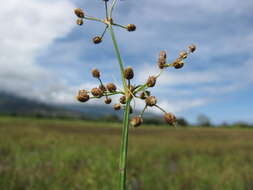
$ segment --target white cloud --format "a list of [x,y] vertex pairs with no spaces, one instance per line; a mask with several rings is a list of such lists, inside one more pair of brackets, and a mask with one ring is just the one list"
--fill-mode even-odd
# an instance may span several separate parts
[[[36,58],[40,51],[47,48],[57,39],[63,37],[70,32],[74,25],[73,20],[72,12],[74,5],[69,0],[55,1],[28,0],[24,1],[14,0],[9,0],[1,4],[0,11],[1,12],[0,19],[1,24],[0,29],[0,81],[0,88],[9,91],[19,94],[36,98],[43,99],[44,95],[50,97],[50,93],[52,93],[51,98],[55,98],[56,89],[60,86],[59,97],[63,92],[61,91],[68,87],[65,81],[56,77],[54,73],[37,64]],[[47,94],[43,94],[43,92],[47,92]]]
[[[152,66],[148,64],[140,66],[141,62],[154,61],[158,58],[154,57],[161,48],[169,51],[169,59],[175,57],[179,50],[183,49],[190,43],[195,43],[199,46],[194,58],[196,62],[190,63],[185,70],[165,72],[158,82],[160,86],[159,90],[154,89],[154,93],[161,95],[160,102],[168,111],[179,112],[209,103],[216,94],[233,92],[252,83],[253,79],[251,74],[253,61],[246,58],[242,62],[230,66],[230,63],[214,61],[210,63],[211,58],[222,56],[222,60],[230,61],[232,56],[247,54],[252,55],[253,41],[253,35],[247,22],[252,13],[253,4],[251,0],[240,1],[236,0],[224,0],[214,3],[210,0],[154,1],[119,1],[120,5],[115,11],[115,20],[124,23],[137,23],[137,32],[129,33],[121,29],[117,30],[117,36],[123,56],[137,56],[138,60],[129,64],[140,68],[141,70],[136,77],[139,82],[144,82],[148,76],[159,72],[154,62]],[[73,40],[69,38],[58,46],[54,46],[55,40],[67,36],[73,28],[75,19],[72,11],[74,7],[73,0],[28,0],[24,1],[16,0],[10,0],[1,4],[0,11],[0,19],[1,23],[0,30],[0,88],[23,95],[34,97],[47,102],[73,102],[76,91],[80,88],[90,89],[95,86],[90,80],[74,81],[74,86],[69,79],[74,75],[70,70],[78,72],[76,79],[83,77],[77,63],[87,62],[85,70],[90,69],[94,65],[103,67],[102,73],[106,80],[110,78],[117,83],[118,78],[114,79],[114,73],[118,72],[118,68],[114,67],[115,57],[111,45],[112,45],[108,35],[101,46],[89,46],[91,35],[99,33],[93,29],[101,26],[97,23],[91,24],[87,21],[87,27],[83,30],[86,35],[81,35]],[[103,15],[103,4],[99,2],[78,1],[90,15]],[[41,53],[43,58],[50,58],[50,62],[66,72],[67,78],[62,79],[56,70],[47,69],[43,64],[39,65],[36,59]],[[63,68],[56,62],[67,63],[72,60],[77,68],[67,65]],[[179,97],[168,101],[165,97],[172,94]],[[192,88],[183,90],[175,88],[186,85]],[[202,94],[196,97],[189,97],[193,92]],[[201,65],[201,71],[196,68],[195,64]],[[141,109],[143,104],[139,102],[136,106]],[[91,54],[95,59],[89,61]],[[108,61],[108,65],[104,63],[104,59]],[[73,51],[72,46],[78,47]],[[57,55],[52,54],[58,51]],[[215,69],[213,65],[218,65]],[[209,97],[203,97],[203,94]]]

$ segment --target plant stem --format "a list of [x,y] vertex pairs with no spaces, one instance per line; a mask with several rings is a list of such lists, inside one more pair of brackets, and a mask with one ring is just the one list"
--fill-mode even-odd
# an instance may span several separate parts
[[124,77],[124,68],[122,59],[120,53],[116,39],[113,29],[110,23],[108,26],[108,27],[111,35],[115,50],[118,61],[120,68],[122,81],[125,93],[128,91],[126,80]]
[[127,165],[127,161],[128,143],[128,138],[129,120],[130,100],[131,99],[127,100],[124,113],[123,123],[122,138],[120,154],[120,161],[119,165],[120,169],[120,179],[119,190],[125,190],[126,188],[126,179]]
[[[122,135],[121,147],[120,154],[120,161],[119,165],[120,169],[120,177],[119,190],[126,190],[126,183],[127,161],[128,141],[129,118],[129,115],[131,98],[127,98],[124,114],[123,122]],[[124,67],[123,63],[118,46],[114,32],[111,24],[108,24],[108,26],[112,39],[115,51],[118,61],[120,67],[122,83],[123,83],[124,91],[125,95],[128,94],[128,89],[126,80],[124,76]],[[116,0],[113,2],[115,3],[117,1]],[[114,5],[113,5],[111,9],[112,10]]]

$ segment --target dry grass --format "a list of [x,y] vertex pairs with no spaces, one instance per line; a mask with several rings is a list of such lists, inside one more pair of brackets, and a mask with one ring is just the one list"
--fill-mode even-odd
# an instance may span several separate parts
[[[0,189],[7,190],[46,190],[76,190],[80,189],[95,190],[111,190],[117,188],[118,174],[118,159],[121,134],[120,127],[116,124],[73,121],[47,120],[0,118]],[[139,129],[130,130],[129,166],[128,181],[130,189],[141,189],[150,190],[185,189],[189,190],[220,189],[236,190],[253,189],[253,140],[253,130],[239,129],[181,129],[144,127]]]

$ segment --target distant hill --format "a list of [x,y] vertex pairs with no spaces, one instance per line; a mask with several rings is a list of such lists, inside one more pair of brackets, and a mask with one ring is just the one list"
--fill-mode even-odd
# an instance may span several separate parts
[[49,104],[51,105],[35,100],[26,98],[8,93],[4,92],[0,92],[0,114],[9,115],[16,115],[44,117],[66,117],[73,118],[90,119],[94,119],[108,116],[109,115],[115,115],[119,117],[121,116],[122,111],[116,112],[113,110],[112,106],[87,105],[89,104],[71,104],[61,105],[53,104],[55,105]]
[[[113,116],[117,118],[122,118],[122,111],[115,111],[112,107],[112,105],[101,105],[77,104],[69,104],[63,105],[53,104],[55,105],[49,104],[51,105],[39,101],[22,97],[8,93],[0,92],[0,114],[9,115],[14,115],[44,117],[64,117],[69,118],[90,119],[105,118]],[[149,114],[144,114],[148,117],[156,117],[156,115],[147,113]]]
[[21,115],[26,116],[24,115],[43,117],[81,117],[84,115],[83,114],[70,110],[66,109],[62,107],[49,105],[38,101],[29,99],[15,95],[9,93],[1,92],[0,93],[0,114],[11,115]]

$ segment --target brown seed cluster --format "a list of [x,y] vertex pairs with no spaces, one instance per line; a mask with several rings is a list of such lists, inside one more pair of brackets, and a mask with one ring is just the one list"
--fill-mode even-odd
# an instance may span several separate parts
[[84,11],[80,8],[78,8],[74,9],[74,13],[77,17],[76,24],[82,26],[84,22],[84,20],[88,20],[97,21],[102,23],[106,25],[106,26],[103,33],[100,35],[93,37],[92,41],[93,41],[94,44],[98,44],[102,42],[103,40],[103,38],[109,26],[121,27],[121,28],[125,29],[130,32],[132,32],[136,30],[136,25],[132,24],[124,25],[118,24],[114,22],[113,18],[111,18],[108,14],[107,4],[109,3],[109,0],[102,0],[105,2],[106,6],[105,5],[106,13],[106,18],[104,19],[97,18],[95,17],[87,16]]
[[166,58],[167,60],[167,55],[165,51],[160,51],[158,61],[158,65],[160,69],[164,69],[166,66],[167,61]]
[[98,36],[95,36],[93,39],[94,44],[98,44],[102,42],[102,37]]
[[[139,127],[143,122],[143,115],[147,109],[152,108],[156,108],[160,110],[164,113],[164,119],[168,124],[172,125],[176,125],[176,116],[171,113],[167,112],[162,108],[158,104],[157,98],[150,93],[149,89],[154,87],[158,85],[157,81],[161,74],[166,68],[173,67],[176,69],[180,69],[185,66],[185,61],[189,56],[192,53],[196,51],[196,47],[193,43],[192,45],[188,46],[188,49],[180,52],[177,58],[173,62],[168,62],[168,57],[166,51],[163,50],[159,52],[159,55],[157,63],[160,70],[160,73],[157,75],[153,75],[148,77],[144,84],[133,85],[132,81],[134,78],[134,69],[131,67],[127,67],[122,70],[122,80],[124,79],[123,87],[118,87],[113,83],[110,82],[105,85],[102,81],[100,71],[97,69],[93,69],[91,72],[92,76],[99,81],[98,87],[93,87],[90,91],[84,90],[79,90],[77,97],[77,100],[81,102],[86,102],[92,99],[96,99],[100,98],[105,97],[104,102],[106,104],[111,104],[114,100],[110,97],[118,94],[117,102],[113,103],[113,109],[117,111],[123,109],[137,98],[143,101],[145,105],[140,115],[134,116],[130,122],[133,127]],[[83,25],[85,20],[94,20],[102,23],[106,25],[104,32],[100,35],[95,36],[92,40],[94,44],[98,44],[102,42],[105,34],[108,28],[111,29],[111,27],[120,27],[130,32],[136,31],[136,26],[133,24],[129,24],[125,26],[115,23],[113,19],[108,15],[107,4],[110,0],[103,0],[105,3],[106,13],[106,19],[101,19],[87,16],[83,10],[79,8],[75,8],[74,12],[77,17],[76,23],[79,25]],[[129,114],[133,113],[133,109],[130,104],[129,110]]]
[[100,73],[98,69],[93,69],[92,72],[92,76],[95,78],[100,78]]
[[89,96],[87,91],[85,90],[79,90],[77,98],[78,101],[83,102],[87,102],[89,100]]
[[107,90],[112,93],[115,92],[116,92],[117,88],[115,84],[111,83],[110,83],[106,85]]
[[165,121],[169,124],[172,125],[174,125],[176,122],[176,118],[174,114],[170,113],[165,113],[164,116]]
[[127,25],[127,29],[130,33],[131,32],[136,30],[136,26],[133,24],[129,24]]
[[74,12],[78,18],[82,18],[83,19],[85,14],[84,13],[82,9],[81,8],[78,8],[74,9]]
[[128,80],[129,80],[133,79],[134,75],[134,71],[133,71],[132,67],[127,67],[124,72],[124,77]]
[[156,77],[154,76],[150,76],[147,81],[146,83],[148,87],[154,87],[156,83]]
[[143,122],[143,121],[142,117],[138,116],[134,116],[136,117],[133,117],[130,123],[133,127],[139,127]]

